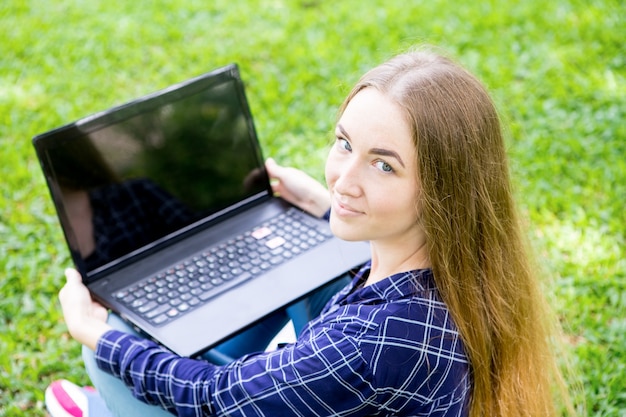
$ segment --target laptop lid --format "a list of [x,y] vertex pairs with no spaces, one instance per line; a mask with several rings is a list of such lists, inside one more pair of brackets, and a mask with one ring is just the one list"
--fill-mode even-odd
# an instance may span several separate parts
[[208,226],[214,221],[270,197],[272,193],[237,65],[232,64],[112,109],[85,118],[34,138],[34,144],[54,201],[65,236],[75,264],[87,282],[95,279],[188,234]]
[[[156,324],[133,312],[116,297],[117,291],[204,251],[207,246],[222,242],[289,209],[289,205],[278,197],[274,199],[237,66],[233,64],[38,136],[33,139],[73,259],[92,295],[150,337],[182,356],[196,355],[364,262],[369,258],[369,248],[365,242],[345,242],[333,237],[275,267],[224,292],[166,324]],[[328,229],[328,223],[297,212],[319,227]]]

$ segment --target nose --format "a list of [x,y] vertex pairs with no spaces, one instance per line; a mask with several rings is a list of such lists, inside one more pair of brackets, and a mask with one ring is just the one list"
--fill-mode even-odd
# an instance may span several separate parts
[[334,161],[327,171],[330,171],[329,185],[333,191],[342,195],[352,197],[359,197],[362,193],[362,189],[360,185],[361,174],[357,158],[349,158],[339,161]]

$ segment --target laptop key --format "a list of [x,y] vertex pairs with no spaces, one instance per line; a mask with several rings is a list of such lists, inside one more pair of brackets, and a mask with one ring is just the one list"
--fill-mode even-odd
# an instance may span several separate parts
[[117,299],[123,299],[129,295],[129,291],[127,290],[123,290],[116,292],[114,296]]
[[144,314],[151,310],[155,308],[159,305],[156,301],[152,301],[143,305],[136,310],[141,314]]
[[131,307],[137,309],[143,306],[148,300],[147,298],[143,297],[142,298],[138,298],[134,300],[131,304]]
[[156,317],[167,312],[170,308],[169,304],[164,304],[148,312],[144,315],[146,318],[151,319]]

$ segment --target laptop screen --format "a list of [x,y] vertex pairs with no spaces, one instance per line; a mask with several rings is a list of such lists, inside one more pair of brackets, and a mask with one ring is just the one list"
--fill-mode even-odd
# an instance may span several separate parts
[[56,130],[34,140],[73,255],[87,273],[91,275],[197,227],[208,223],[218,216],[268,194],[270,189],[254,128],[236,66],[228,67]]

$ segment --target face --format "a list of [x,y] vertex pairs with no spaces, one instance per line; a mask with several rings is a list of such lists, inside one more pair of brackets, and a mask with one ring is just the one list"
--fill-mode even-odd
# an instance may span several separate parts
[[362,90],[349,102],[336,127],[336,140],[329,154],[326,165],[326,180],[331,196],[331,211],[330,226],[335,235],[345,240],[356,241],[382,241],[390,243],[411,244],[420,233],[417,221],[419,213],[416,208],[419,191],[417,182],[416,154],[410,128],[400,107],[377,90],[370,87]]

